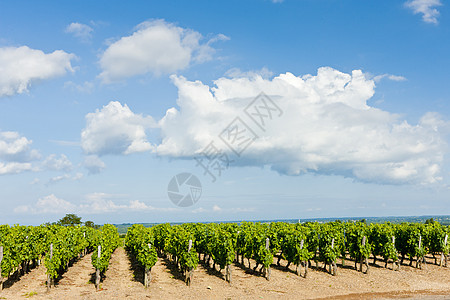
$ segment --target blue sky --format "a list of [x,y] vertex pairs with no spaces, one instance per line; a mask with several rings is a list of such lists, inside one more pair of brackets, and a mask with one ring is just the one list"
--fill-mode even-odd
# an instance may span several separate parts
[[[378,1],[287,0],[283,1],[136,1],[131,4],[119,1],[1,1],[0,9],[0,223],[38,224],[59,219],[66,213],[74,213],[99,223],[244,220],[325,217],[342,217],[449,214],[449,186],[448,139],[450,112],[450,30],[448,5],[440,0]],[[202,196],[192,207],[180,208],[168,199],[167,186],[173,176],[184,172],[195,174],[202,183]],[[238,157],[218,136],[237,117],[258,136]],[[213,183],[193,157],[205,157],[204,149],[212,142],[231,161]],[[263,130],[245,114],[245,109],[262,91],[281,110],[266,122]]]

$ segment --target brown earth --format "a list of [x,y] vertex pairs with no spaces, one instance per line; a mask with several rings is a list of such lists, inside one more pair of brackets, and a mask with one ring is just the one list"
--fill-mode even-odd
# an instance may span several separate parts
[[194,274],[193,282],[189,288],[184,282],[183,278],[170,261],[160,258],[151,271],[152,279],[148,290],[143,287],[143,271],[132,262],[123,248],[118,248],[112,255],[110,266],[103,278],[100,291],[96,291],[94,285],[95,271],[91,264],[91,256],[88,255],[80,259],[63,274],[48,294],[46,290],[45,266],[37,267],[15,282],[7,282],[4,290],[0,292],[0,299],[22,299],[26,298],[43,299],[141,299],[149,298],[162,299],[271,299],[275,298],[290,299],[389,299],[396,298],[419,299],[450,299],[450,267],[441,267],[431,264],[433,260],[428,258],[428,263],[423,270],[402,264],[400,272],[385,268],[382,262],[370,266],[368,275],[355,271],[353,262],[347,260],[347,264],[344,268],[339,264],[337,276],[332,276],[321,268],[317,269],[313,267],[309,270],[307,278],[297,276],[293,266],[287,270],[283,267],[272,266],[271,277],[268,282],[260,273],[247,268],[247,261],[245,266],[238,264],[232,265],[232,285],[228,284],[224,279],[224,271],[220,272],[200,263]]

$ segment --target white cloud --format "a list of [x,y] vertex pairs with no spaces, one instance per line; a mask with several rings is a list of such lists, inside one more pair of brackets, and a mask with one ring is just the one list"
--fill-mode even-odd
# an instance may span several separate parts
[[71,61],[75,56],[67,53],[61,50],[57,50],[50,54],[46,54],[40,50],[32,49],[26,46],[20,47],[6,47],[0,48],[0,97],[5,96],[11,96],[15,94],[26,92],[31,85],[37,81],[49,79],[65,75],[68,71],[73,72]]
[[37,203],[33,205],[24,205],[16,207],[14,210],[15,213],[26,214],[55,214],[75,212],[76,206],[69,202],[62,199],[57,198],[53,193],[49,195],[38,199]]
[[406,2],[405,1],[405,6],[410,9],[415,13],[413,14],[422,14],[422,18],[424,22],[436,24],[438,23],[437,17],[438,17],[440,13],[439,12],[435,7],[443,5],[442,4],[440,0],[410,0]]
[[89,25],[73,22],[66,27],[65,32],[68,33],[72,34],[76,37],[85,42],[91,39],[93,30]]
[[70,178],[70,174],[64,174],[62,175],[61,175],[50,178],[48,182],[47,181],[47,185],[56,183]]
[[102,213],[113,212],[121,209],[125,209],[128,207],[125,205],[118,205],[114,203],[111,199],[117,197],[114,195],[103,193],[94,193],[86,195],[86,204],[80,204],[80,208],[85,211],[95,213]]
[[8,131],[0,131],[0,175],[13,174],[17,174],[26,171],[30,171],[34,169],[31,161],[40,160],[41,156],[37,150],[31,148],[32,140],[30,140],[16,132]]
[[118,195],[96,192],[98,193],[94,193],[86,195],[86,199],[85,203],[79,206],[80,210],[85,213],[107,213],[123,211],[173,211],[178,210],[173,208],[157,208],[148,205],[141,201],[137,200],[132,200],[127,204],[116,204],[113,200],[118,198],[122,198],[124,195]]
[[55,154],[51,154],[44,160],[43,165],[45,169],[56,171],[67,171],[65,172],[71,171],[73,166],[71,162],[67,157],[66,155],[62,154],[59,157]]
[[255,210],[255,208],[241,208],[237,207],[231,208],[222,208],[217,205],[215,205],[210,209],[206,209],[202,207],[197,208],[192,210],[191,212],[194,213],[226,213],[224,212],[233,213],[237,213],[254,212]]
[[65,180],[69,180],[69,179],[74,181],[82,179],[85,176],[81,173],[77,173],[74,175],[73,175],[66,173],[66,174],[55,176],[49,179],[46,185],[48,186],[48,185],[52,184]]
[[139,200],[132,200],[127,204],[117,204],[112,200],[122,198],[125,196],[98,192],[85,195],[85,199],[82,204],[76,205],[68,201],[58,198],[53,194],[40,198],[34,205],[25,205],[17,206],[14,210],[15,213],[22,214],[61,214],[72,213],[95,214],[102,214],[114,212],[147,211],[158,211],[162,212],[171,211],[177,211],[180,209],[174,208],[159,208],[150,206]]
[[98,155],[113,154],[129,154],[137,152],[143,152],[151,150],[152,146],[147,140],[146,131],[155,126],[155,122],[151,117],[134,114],[125,103],[122,107],[122,104],[116,101],[112,101],[100,110],[98,109],[93,113],[86,114],[86,125],[81,134],[81,145],[86,154],[94,154]]
[[0,162],[0,175],[4,175],[15,174],[21,173],[25,171],[29,171],[33,169],[31,163],[26,163],[10,162],[8,163]]
[[198,207],[200,208],[197,208],[191,211],[194,213],[202,213],[207,212],[209,211],[205,209],[202,207]]
[[127,204],[117,204],[112,200],[114,199],[123,197],[121,195],[117,195],[102,193],[94,193],[86,195],[86,202],[78,207],[81,209],[79,210],[87,214],[99,214],[115,212],[140,211],[138,212],[151,211],[175,211],[179,209],[173,208],[158,208],[148,205],[141,201],[137,200],[132,200]]
[[[31,149],[32,141],[16,132],[10,131],[0,131],[0,175],[17,174],[26,171],[44,171],[48,170],[53,171],[63,171],[68,172],[72,170],[73,165],[66,155],[62,154],[61,155],[51,154],[42,161],[42,155],[35,149]],[[58,181],[63,179],[54,178]]]
[[73,176],[72,177],[73,180],[79,180],[83,178],[84,177],[83,173],[77,172],[79,173],[77,173]]
[[407,79],[403,76],[388,74],[381,74],[383,75],[378,75],[373,78],[373,80],[377,83],[381,81],[382,79],[386,78],[390,80],[399,82],[402,81],[406,81]]
[[[179,90],[177,103],[180,109],[170,108],[160,122],[162,141],[155,149],[160,156],[187,158],[198,154],[212,141],[229,155],[234,155],[216,136],[238,115],[261,136],[239,157],[234,156],[235,165],[269,166],[280,173],[291,175],[298,175],[308,172],[352,177],[360,181],[395,184],[414,183],[434,183],[441,179],[439,172],[446,146],[440,129],[448,124],[440,120],[438,114],[428,113],[416,124],[409,124],[397,115],[369,106],[366,102],[374,95],[375,83],[359,70],[347,74],[327,67],[319,69],[317,75],[295,76],[291,73],[281,74],[270,80],[258,76],[235,78],[221,78],[215,81],[215,87],[210,87],[199,81],[191,82],[182,77],[172,76],[173,81]],[[270,121],[264,133],[243,113],[244,108],[262,91],[270,96],[283,111],[283,115]]]
[[214,49],[209,45],[218,40],[224,40],[228,38],[223,35],[218,35],[206,43],[201,44],[202,35],[196,31],[182,28],[162,20],[155,20],[157,21],[145,22],[140,24],[132,35],[124,37],[110,45],[101,56],[100,61],[102,72],[99,76],[104,83],[108,83],[122,80],[134,76],[149,73],[157,75],[166,74],[170,74],[188,67],[191,62],[203,62],[211,59]]
[[0,131],[0,159],[8,161],[30,161],[38,159],[41,157],[37,150],[31,149],[32,140],[27,139],[26,137],[22,137],[19,133],[10,131]]
[[99,173],[106,168],[106,164],[96,155],[89,155],[85,157],[84,160],[83,164],[86,169],[88,169],[90,175],[91,174],[95,174]]

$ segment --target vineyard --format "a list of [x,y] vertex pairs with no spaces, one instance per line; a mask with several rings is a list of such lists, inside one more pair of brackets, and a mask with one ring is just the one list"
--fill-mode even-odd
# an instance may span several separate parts
[[55,283],[55,279],[69,268],[77,258],[79,258],[96,249],[100,255],[92,255],[92,265],[97,269],[97,280],[96,285],[98,288],[98,281],[100,277],[100,273],[107,269],[111,254],[119,245],[119,236],[116,227],[108,224],[97,230],[90,227],[80,226],[68,226],[68,227],[56,225],[46,226],[42,225],[37,227],[29,226],[21,226],[17,225],[12,227],[5,225],[0,225],[0,290],[2,290],[4,278],[10,279],[12,276],[16,279],[27,272],[31,267],[35,267],[40,265],[43,258],[47,276],[46,284],[48,292]]
[[[388,223],[367,225],[362,222],[336,222],[325,223],[286,223],[282,222],[264,223],[188,223],[180,225],[161,224],[148,228],[141,225],[134,225],[129,228],[124,241],[120,240],[116,227],[112,225],[105,225],[99,229],[82,226],[12,226],[0,225],[0,291],[4,282],[15,282],[34,269],[44,269],[46,277],[44,284],[50,296],[58,286],[58,281],[79,261],[89,257],[90,266],[95,272],[91,284],[93,291],[102,291],[101,282],[109,268],[111,259],[117,248],[123,244],[129,259],[135,266],[135,274],[144,289],[150,292],[156,289],[159,275],[152,275],[163,262],[188,288],[196,285],[196,273],[199,267],[217,278],[222,278],[224,286],[232,287],[242,284],[242,273],[271,282],[273,272],[293,274],[302,282],[308,282],[309,278],[321,274],[334,278],[351,271],[363,279],[369,277],[373,270],[384,269],[395,274],[412,271],[425,272],[432,265],[448,273],[447,267],[450,248],[448,239],[450,228],[434,222],[428,224],[412,223],[394,224]],[[8,284],[9,289],[15,284]]]
[[[247,259],[248,268],[252,268],[251,261],[256,262],[253,271],[257,271],[269,281],[271,268],[275,256],[279,267],[281,259],[287,262],[286,269],[291,265],[295,265],[298,276],[307,277],[308,268],[313,263],[317,269],[321,262],[325,269],[328,265],[330,275],[337,275],[337,260],[340,259],[343,267],[347,258],[353,261],[355,270],[369,273],[369,258],[373,257],[373,265],[378,258],[384,261],[386,268],[390,262],[393,270],[398,270],[406,257],[411,265],[421,269],[425,262],[424,257],[428,254],[432,255],[436,265],[447,266],[450,247],[448,240],[450,229],[436,222],[429,224],[406,223],[397,225],[387,223],[366,225],[360,222],[342,222],[294,224],[279,222],[265,224],[246,222],[239,224],[234,223],[214,224],[190,223],[179,225],[162,224],[147,229],[141,225],[133,225],[127,235],[127,245],[132,245],[133,252],[140,254],[140,260],[148,271],[156,262],[155,250],[149,251],[156,248],[160,257],[169,257],[185,276],[186,284],[191,284],[193,271],[197,266],[200,259],[213,269],[226,270],[225,280],[231,283],[231,265],[235,262],[245,265]],[[142,258],[144,253],[153,259]]]

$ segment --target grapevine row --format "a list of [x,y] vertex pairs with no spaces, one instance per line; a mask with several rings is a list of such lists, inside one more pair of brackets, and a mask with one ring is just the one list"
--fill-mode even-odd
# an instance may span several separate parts
[[[312,261],[318,268],[321,261],[333,276],[337,274],[337,260],[341,259],[341,264],[345,265],[347,257],[354,261],[356,270],[367,273],[369,269],[369,258],[372,257],[374,265],[378,259],[385,262],[385,267],[392,262],[392,269],[398,270],[406,257],[410,260],[410,266],[415,261],[416,267],[421,268],[426,254],[433,255],[437,264],[446,266],[450,248],[448,237],[450,229],[436,222],[425,224],[410,223],[396,224],[387,223],[366,225],[362,222],[343,222],[337,221],[326,223],[312,223],[296,224],[280,222],[268,223],[254,223],[250,222],[217,224],[192,223],[180,225],[161,224],[150,228],[136,225],[130,228],[127,237],[127,246],[134,254],[142,265],[148,270],[156,263],[156,252],[161,256],[171,258],[181,272],[185,273],[187,285],[192,279],[192,273],[201,259],[206,266],[214,268],[219,267],[219,271],[226,270],[225,279],[231,283],[231,265],[235,262],[246,268],[246,264],[255,271],[259,268],[259,272],[270,280],[270,268],[274,258],[278,257],[277,264],[283,259],[287,261],[286,269],[292,264],[296,267],[297,273],[305,278]],[[252,260],[256,262],[255,266],[250,265]]]
[[[47,288],[50,289],[51,285],[55,283],[55,279],[66,270],[75,259],[84,255],[100,245],[105,249],[100,260],[95,265],[102,270],[106,269],[111,252],[111,243],[118,245],[118,238],[117,229],[111,225],[105,225],[101,231],[95,229],[91,227],[81,226],[68,226],[52,225],[30,226],[22,226],[16,225],[11,227],[7,225],[0,225],[0,290],[2,289],[4,278],[9,278],[13,276],[17,278],[21,275],[25,274],[32,266],[40,265],[43,258],[47,276]],[[111,235],[115,231],[116,237]]]
[[101,274],[105,272],[108,268],[111,256],[114,251],[120,244],[120,238],[116,227],[110,224],[106,224],[100,228],[100,230],[96,232],[94,239],[94,244],[97,246],[93,253],[91,257],[92,266],[96,269],[96,280],[95,284],[98,291],[99,288]]

